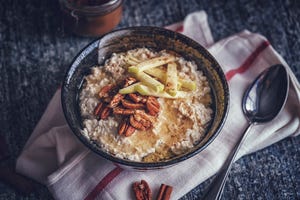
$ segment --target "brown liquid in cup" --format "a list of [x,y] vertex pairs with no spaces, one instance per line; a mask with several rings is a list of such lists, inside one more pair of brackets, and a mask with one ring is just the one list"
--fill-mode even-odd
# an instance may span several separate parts
[[121,19],[122,15],[122,0],[60,0],[63,15],[64,25],[67,31],[71,31],[78,35],[85,36],[100,36],[110,31],[118,25]]

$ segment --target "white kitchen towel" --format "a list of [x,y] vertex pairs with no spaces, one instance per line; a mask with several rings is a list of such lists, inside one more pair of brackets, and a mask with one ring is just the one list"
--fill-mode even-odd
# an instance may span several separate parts
[[300,106],[299,102],[300,96],[300,87],[296,78],[284,60],[272,47],[266,38],[258,34],[252,33],[246,30],[214,43],[205,12],[199,11],[188,15],[183,22],[171,25],[166,28],[180,32],[192,38],[207,48],[220,64],[226,75],[230,91],[230,106],[228,116],[224,126],[217,138],[203,151],[194,157],[170,168],[153,171],[145,171],[141,172],[125,170],[95,154],[82,145],[72,133],[65,120],[61,107],[60,90],[58,90],[49,104],[45,112],[25,146],[23,152],[18,158],[16,167],[17,171],[46,185],[56,199],[66,200],[71,199],[77,200],[86,199],[125,200],[134,198],[131,187],[133,182],[144,179],[149,183],[154,195],[156,195],[161,183],[165,183],[174,187],[171,199],[178,199],[196,186],[216,173],[224,162],[228,154],[248,124],[242,112],[241,105],[242,95],[247,87],[259,73],[273,64],[282,63],[288,71],[290,76],[290,86],[289,95],[285,107],[275,120],[266,124],[255,126],[239,152],[237,159],[244,155],[258,150],[289,136],[296,135],[300,133]]

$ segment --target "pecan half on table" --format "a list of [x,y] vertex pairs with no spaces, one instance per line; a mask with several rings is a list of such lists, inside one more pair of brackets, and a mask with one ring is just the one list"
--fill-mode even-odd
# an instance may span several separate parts
[[161,184],[159,192],[157,198],[157,200],[169,200],[173,189],[173,187],[168,185],[162,184]]
[[148,184],[145,180],[141,180],[141,182],[135,182],[133,185],[133,190],[135,194],[136,200],[151,200],[152,198],[152,193],[150,188]]

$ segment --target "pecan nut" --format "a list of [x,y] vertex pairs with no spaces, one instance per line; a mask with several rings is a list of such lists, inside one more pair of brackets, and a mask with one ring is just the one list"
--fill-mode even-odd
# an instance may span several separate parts
[[128,125],[126,118],[125,120],[122,120],[119,126],[118,133],[119,135],[123,135],[127,129]]
[[111,90],[114,90],[112,89],[116,86],[113,84],[109,84],[105,86],[99,91],[98,95],[100,99],[101,98],[105,98],[108,97]]
[[119,135],[125,135],[126,137],[130,136],[134,133],[136,129],[130,125],[129,120],[128,122],[128,118],[124,118],[126,119],[123,119],[119,126],[119,130],[118,131]]
[[133,93],[129,93],[131,94],[128,94],[128,96],[132,101],[136,103],[141,103],[139,102],[143,103],[146,103],[147,99],[147,98],[138,94]]
[[[112,112],[115,115],[119,115],[123,116],[123,120],[119,126],[118,133],[127,137],[133,134],[136,129],[143,130],[147,130],[153,125],[154,121],[154,117],[158,114],[160,107],[159,103],[155,97],[142,96],[142,95],[136,93],[126,94],[126,95],[118,93],[122,83],[117,84],[109,84],[105,86],[100,90],[98,94],[100,101],[94,110],[94,115],[99,119],[107,119]],[[138,81],[132,77],[128,77],[124,80],[123,87],[126,87]]]
[[154,123],[155,119],[154,117],[148,114],[143,110],[135,110],[134,116],[136,120],[140,121],[141,120],[146,120],[152,123]]
[[156,199],[159,200],[169,200],[173,189],[173,187],[168,185],[162,184],[161,184],[158,195]]
[[117,107],[113,108],[113,114],[122,115],[130,115],[134,114],[135,110],[133,109],[129,109]]
[[150,115],[155,116],[157,115],[160,109],[160,105],[156,98],[151,96],[149,96],[147,100],[146,105],[148,112]]
[[94,115],[99,119],[107,119],[111,112],[111,108],[108,107],[107,104],[103,103],[105,102],[100,101],[97,105],[95,109],[94,110]]
[[152,126],[153,119],[143,111],[141,110],[135,110],[135,113],[132,115],[131,115],[129,120],[131,125],[135,128],[141,130],[146,130]]
[[111,110],[108,106],[107,108],[107,104],[104,104],[106,103],[100,101],[97,105],[94,110],[94,115],[99,119],[103,119],[103,120],[107,119],[111,112]]
[[128,86],[133,84],[134,83],[138,81],[134,78],[132,77],[127,77],[125,80],[125,82],[124,87],[128,87]]
[[127,137],[131,136],[135,131],[136,129],[132,126],[129,124],[126,131],[125,131],[124,135]]
[[130,124],[135,128],[139,130],[144,130],[142,131],[146,130],[146,127],[142,126],[144,125],[139,122],[140,121],[135,120],[134,116],[132,114],[129,119],[130,120]]
[[125,99],[122,99],[121,101],[122,105],[126,108],[133,109],[143,109],[145,107],[144,104],[140,103],[133,103]]
[[117,107],[121,101],[123,98],[124,100],[124,95],[119,93],[117,93],[117,94],[113,96],[112,100],[110,101],[109,106],[111,108]]
[[100,114],[100,119],[104,120],[108,118],[111,112],[111,108],[110,108],[106,106],[102,109],[102,110]]
[[151,200],[152,198],[152,193],[150,188],[148,184],[145,180],[141,180],[140,184],[139,182],[135,182],[133,185],[133,190],[135,194],[136,200]]
[[94,114],[95,116],[99,116],[100,113],[104,106],[104,103],[103,102],[99,102],[95,108],[94,110]]

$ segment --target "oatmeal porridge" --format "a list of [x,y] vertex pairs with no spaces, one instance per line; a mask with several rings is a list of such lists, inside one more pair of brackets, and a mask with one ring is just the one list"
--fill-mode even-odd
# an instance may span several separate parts
[[194,62],[188,61],[176,54],[166,51],[156,52],[146,48],[140,48],[121,53],[115,53],[107,60],[103,66],[96,66],[92,68],[91,74],[87,75],[80,94],[80,109],[84,128],[81,134],[94,141],[104,150],[117,157],[134,161],[153,162],[168,159],[188,151],[203,139],[207,127],[212,118],[213,112],[211,108],[212,97],[207,79],[202,72],[198,70]]

